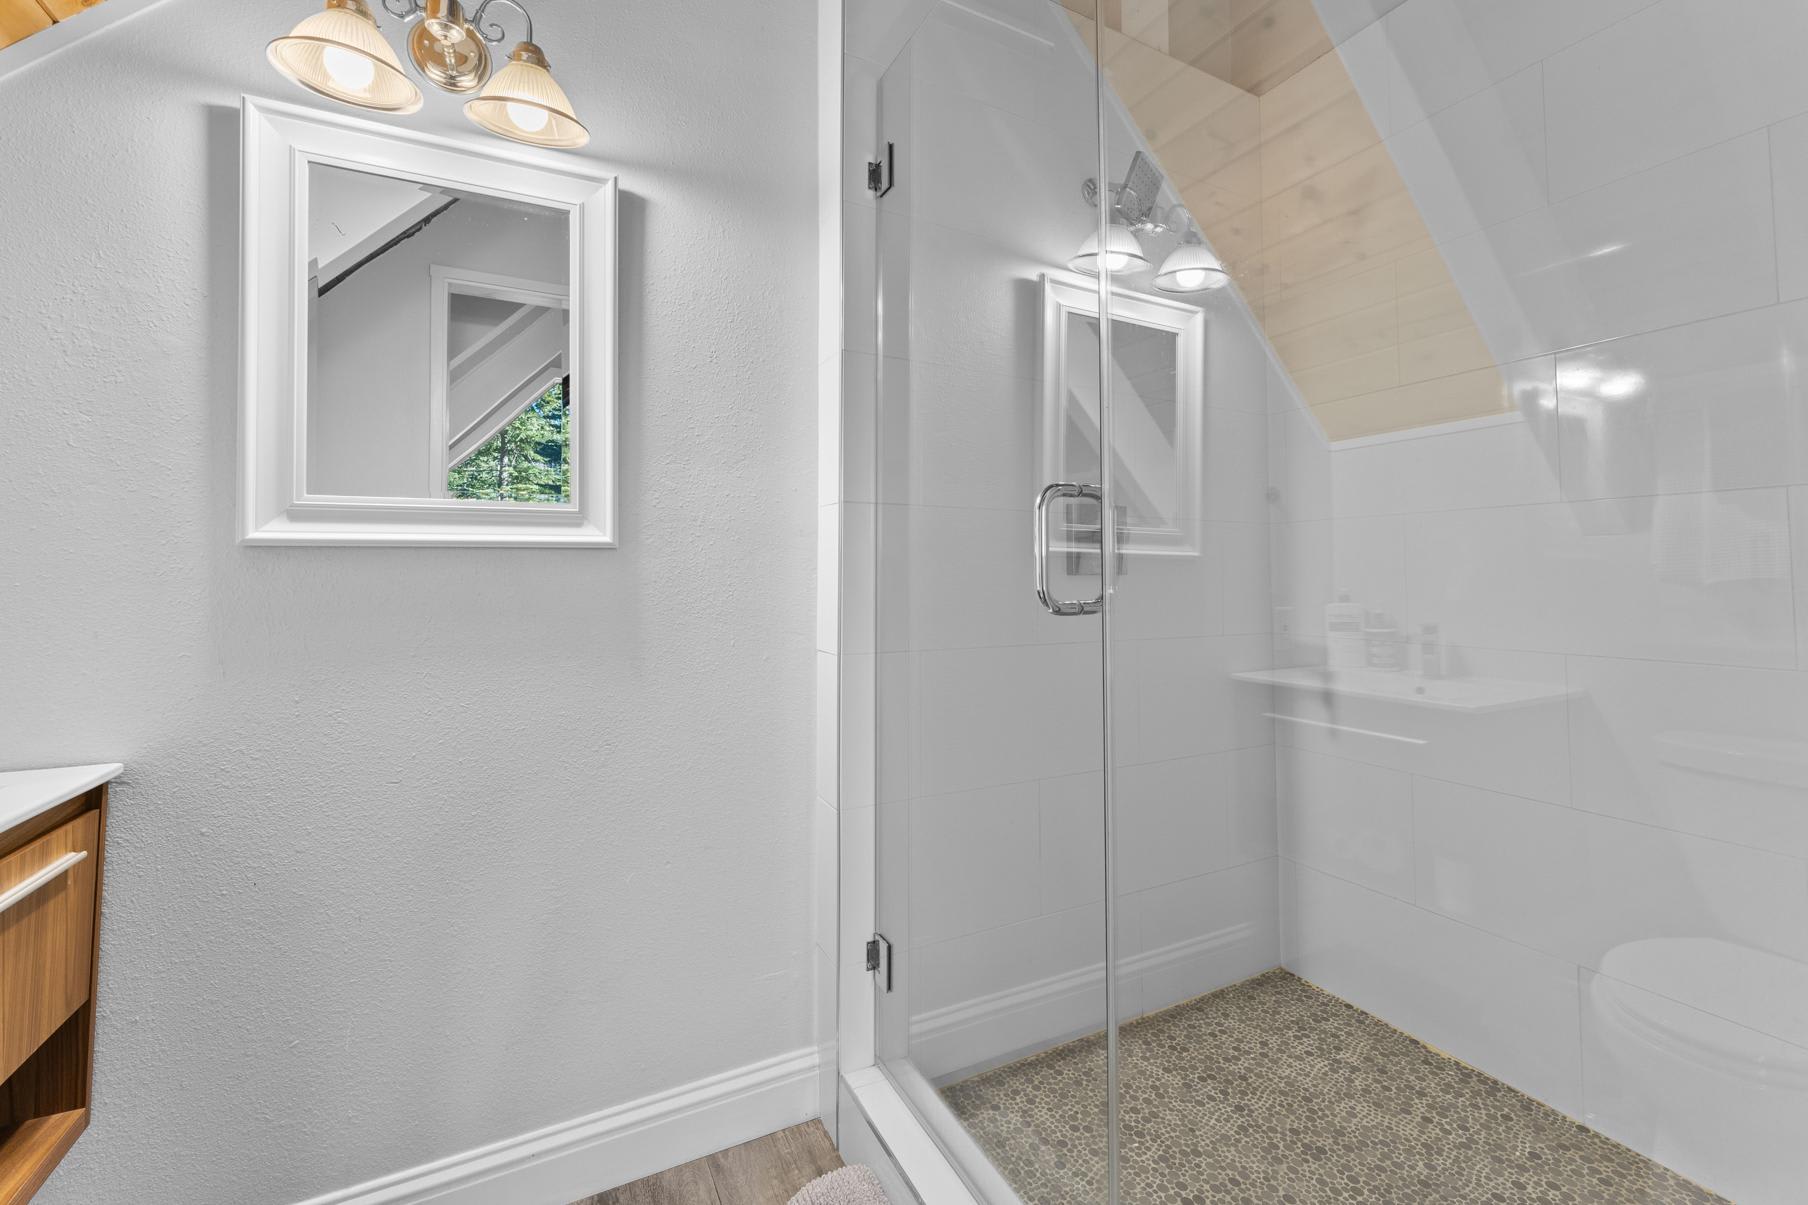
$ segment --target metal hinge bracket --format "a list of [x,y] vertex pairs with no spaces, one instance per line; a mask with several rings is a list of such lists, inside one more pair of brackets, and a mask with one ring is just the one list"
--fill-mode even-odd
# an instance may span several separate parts
[[892,945],[882,934],[876,934],[865,944],[865,969],[870,973],[879,974],[882,992],[890,993],[893,989],[892,964]]
[[878,197],[883,197],[891,190],[895,181],[895,148],[893,143],[887,141],[883,160],[869,160],[867,171],[867,187]]

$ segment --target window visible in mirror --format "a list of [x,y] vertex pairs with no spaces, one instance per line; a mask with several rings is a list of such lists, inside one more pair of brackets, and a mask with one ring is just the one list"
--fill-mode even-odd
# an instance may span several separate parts
[[[548,382],[569,375],[568,216],[563,210],[314,162],[309,171],[309,289],[308,492],[312,495],[403,498],[460,497],[445,487],[447,462],[469,455],[545,391]],[[544,490],[510,489],[490,500],[543,504],[569,502],[569,493],[550,498]]]
[[454,463],[448,471],[447,496],[455,498],[544,503],[568,503],[570,494],[570,412],[567,377],[544,391],[506,422],[498,431]]

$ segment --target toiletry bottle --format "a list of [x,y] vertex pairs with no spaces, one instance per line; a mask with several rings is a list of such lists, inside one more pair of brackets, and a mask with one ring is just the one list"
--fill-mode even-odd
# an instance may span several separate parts
[[1442,679],[1446,673],[1445,657],[1440,628],[1437,623],[1421,623],[1419,630],[1420,677],[1427,679]]
[[1365,611],[1361,605],[1352,601],[1349,590],[1339,591],[1336,602],[1326,605],[1325,612],[1326,647],[1327,667],[1331,669],[1356,669],[1365,667],[1367,663],[1366,639],[1363,632]]
[[1364,633],[1368,667],[1377,670],[1398,671],[1404,668],[1404,644],[1401,631],[1391,615],[1383,611],[1369,612]]

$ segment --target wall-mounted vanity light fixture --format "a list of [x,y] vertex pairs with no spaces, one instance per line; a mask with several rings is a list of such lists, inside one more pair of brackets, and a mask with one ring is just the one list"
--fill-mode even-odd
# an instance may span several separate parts
[[1079,250],[1069,261],[1069,267],[1074,271],[1093,276],[1100,275],[1100,260],[1111,273],[1136,273],[1150,266],[1139,241],[1128,227],[1113,222],[1107,227],[1105,248],[1101,257],[1099,236],[1096,230],[1088,235]]
[[1159,291],[1174,294],[1201,292],[1220,288],[1229,283],[1229,274],[1214,253],[1204,245],[1197,232],[1190,227],[1183,240],[1164,260],[1153,281],[1154,287]]
[[[535,43],[532,17],[518,0],[483,0],[467,15],[458,0],[381,0],[386,13],[403,21],[419,20],[407,37],[408,55],[422,79],[452,94],[479,93],[465,104],[466,117],[485,130],[516,141],[554,148],[577,148],[588,143],[589,133],[575,115],[569,98],[550,73],[544,51]],[[325,0],[325,11],[306,18],[287,36],[270,43],[269,58],[279,71],[316,94],[356,106],[394,113],[412,113],[421,107],[423,97],[380,32],[366,0]],[[491,5],[500,2],[521,13],[526,33],[500,69],[493,72],[490,47],[503,44],[506,34],[500,23],[484,20]]]
[[284,75],[318,95],[356,106],[390,113],[412,113],[420,109],[424,100],[420,89],[407,77],[400,61],[379,30],[364,0],[326,0],[325,10],[301,21],[289,35],[273,40],[266,51],[270,62]]
[[[1150,158],[1139,151],[1133,158],[1123,183],[1109,185],[1109,223],[1106,229],[1105,266],[1113,273],[1137,273],[1151,266],[1138,234],[1160,237],[1175,229],[1184,231],[1181,244],[1166,256],[1152,283],[1157,290],[1176,294],[1202,292],[1224,286],[1230,279],[1220,260],[1205,245],[1183,203],[1163,207],[1157,203],[1166,180]],[[1090,275],[1099,275],[1099,238],[1095,230],[1068,264],[1072,270]],[[1094,208],[1101,203],[1102,191],[1096,178],[1082,184],[1082,197]]]

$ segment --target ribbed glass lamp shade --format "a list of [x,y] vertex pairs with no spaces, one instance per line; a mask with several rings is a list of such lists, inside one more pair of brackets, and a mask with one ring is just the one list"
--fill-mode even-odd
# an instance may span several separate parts
[[314,93],[351,105],[390,113],[412,113],[420,109],[424,100],[420,89],[405,75],[400,61],[380,32],[364,0],[327,0],[325,11],[302,20],[288,36],[273,40],[266,51],[270,62],[281,73]]
[[550,74],[544,54],[532,42],[523,42],[511,53],[509,62],[496,72],[477,97],[465,104],[466,115],[475,123],[498,136],[538,146],[561,148],[583,147],[590,139],[587,130],[575,117],[568,97]]
[[[1114,224],[1108,227],[1106,250],[1103,257],[1106,268],[1115,273],[1136,272],[1148,267],[1149,263],[1138,240],[1128,228]],[[1068,263],[1073,271],[1095,276],[1100,274],[1099,236],[1095,232],[1088,236],[1080,249]]]
[[1195,243],[1178,246],[1164,261],[1153,282],[1156,289],[1169,293],[1191,293],[1221,288],[1229,282],[1229,275],[1215,255],[1205,246]]

